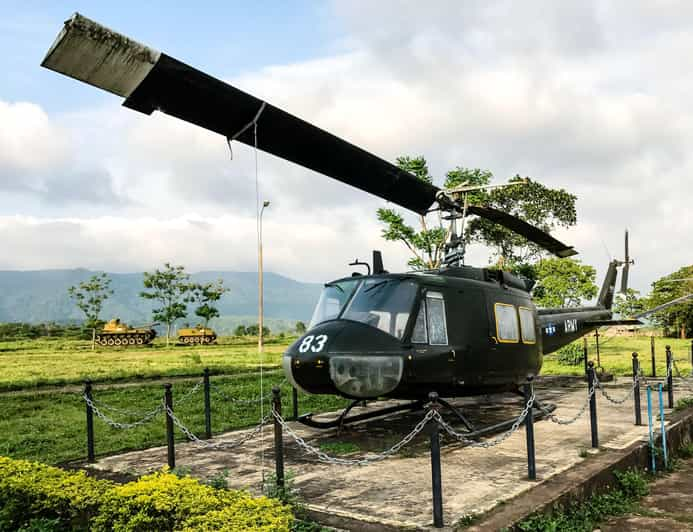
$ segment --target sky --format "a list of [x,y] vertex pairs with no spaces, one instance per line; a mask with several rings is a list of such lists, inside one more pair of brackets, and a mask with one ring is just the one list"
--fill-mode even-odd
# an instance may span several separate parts
[[[458,166],[489,169],[500,183],[517,173],[577,194],[578,225],[555,234],[578,249],[582,261],[597,268],[599,284],[610,258],[622,256],[623,229],[629,228],[632,257],[631,285],[645,294],[654,280],[692,262],[693,78],[693,3],[682,1],[459,1],[207,2],[176,6],[169,2],[0,1],[0,72],[0,240],[3,244],[0,269],[89,268],[123,272],[150,270],[169,260],[191,271],[220,269],[250,271],[257,269],[254,153],[236,142],[232,158],[224,138],[158,113],[148,117],[121,107],[121,99],[38,66],[66,19],[75,11],[241,88],[389,160],[403,154],[424,155],[440,184],[446,171]],[[272,203],[263,216],[264,269],[305,281],[322,282],[350,274],[349,261],[369,259],[372,248],[383,250],[386,269],[405,270],[408,253],[401,243],[383,241],[374,211],[386,202],[261,152],[258,162],[259,195]],[[489,251],[478,245],[468,251],[468,263],[486,265]]]

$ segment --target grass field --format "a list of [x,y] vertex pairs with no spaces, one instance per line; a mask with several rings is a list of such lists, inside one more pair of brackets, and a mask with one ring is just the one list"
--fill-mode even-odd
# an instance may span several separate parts
[[[80,383],[89,378],[95,382],[106,382],[161,377],[197,375],[207,366],[213,374],[229,374],[256,370],[260,366],[257,354],[257,340],[252,338],[221,338],[218,344],[201,347],[175,346],[166,347],[160,339],[150,347],[98,348],[92,352],[90,341],[48,339],[0,342],[0,391],[13,390],[46,385],[59,385]],[[292,339],[274,339],[266,344],[263,362],[265,367],[279,367],[281,355]]]
[[[615,375],[632,375],[632,352],[638,352],[641,368],[646,376],[651,375],[651,360],[650,337],[609,337],[605,334],[599,337],[601,366],[607,371]],[[657,375],[662,377],[666,372],[665,346],[670,344],[677,366],[682,374],[690,375],[691,365],[691,340],[684,340],[668,338],[655,338],[655,356]],[[584,365],[571,366],[559,363],[557,355],[553,353],[544,357],[544,363],[541,371],[542,375],[582,375],[584,371]],[[595,337],[591,334],[588,338],[588,359],[597,361]],[[582,345],[581,339],[578,344]]]
[[[0,427],[0,455],[57,463],[84,458],[86,453],[85,404],[75,386],[54,390],[36,390],[37,385],[80,384],[87,377],[95,381],[95,398],[112,407],[142,412],[154,408],[163,397],[162,383],[143,380],[157,377],[190,376],[187,380],[174,382],[174,407],[183,422],[196,434],[202,434],[204,425],[203,402],[201,390],[182,404],[177,403],[201,376],[202,370],[208,366],[215,375],[212,380],[228,396],[249,399],[260,396],[259,381],[256,373],[259,363],[255,341],[223,339],[218,346],[200,347],[166,347],[160,343],[150,348],[123,348],[91,351],[89,341],[43,340],[0,343],[0,363],[3,370],[0,374]],[[95,420],[97,454],[107,454],[165,444],[164,416],[160,415],[147,424],[131,430],[114,430],[99,420]],[[624,338],[603,336],[600,341],[601,363],[606,370],[618,375],[631,375],[631,352],[640,352],[644,374],[651,374],[649,337]],[[216,432],[255,425],[260,417],[260,406],[232,403],[213,394],[213,428]],[[671,345],[681,373],[690,373],[690,340],[656,338],[657,373],[664,376],[664,345]],[[281,355],[291,338],[267,344],[262,366],[266,369],[265,390],[284,379],[279,367]],[[346,405],[346,400],[330,396],[311,396],[300,394],[300,412],[336,410]],[[559,364],[556,354],[545,357],[542,375],[581,375],[584,367]],[[589,358],[597,360],[593,336],[589,338]],[[136,417],[112,413],[117,421],[132,422]],[[284,384],[285,409],[289,410],[289,388]],[[127,381],[130,385],[124,386],[117,381]]]

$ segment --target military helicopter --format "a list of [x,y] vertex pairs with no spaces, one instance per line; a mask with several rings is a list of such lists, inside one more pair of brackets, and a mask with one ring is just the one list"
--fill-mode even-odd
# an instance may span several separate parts
[[[123,105],[148,115],[157,110],[223,135],[230,142],[236,140],[352,186],[422,215],[438,209],[452,221],[443,267],[433,271],[387,273],[379,253],[374,253],[373,268],[367,275],[354,275],[326,283],[307,331],[283,355],[284,372],[294,386],[313,394],[336,394],[354,400],[338,420],[318,421],[307,415],[301,421],[314,427],[328,427],[405,408],[418,408],[432,390],[444,397],[468,396],[518,390],[519,385],[541,370],[543,354],[550,353],[604,324],[613,323],[611,310],[618,268],[623,265],[627,276],[628,261],[611,260],[596,305],[590,307],[537,309],[531,298],[532,282],[507,272],[464,265],[464,234],[457,235],[456,223],[470,215],[484,217],[517,233],[560,258],[578,253],[542,230],[504,211],[467,202],[469,189],[443,190],[424,182],[396,166],[293,115],[175,59],[114,32],[76,13],[68,20],[41,65],[125,98]],[[412,403],[347,418],[347,413],[359,400],[379,398],[411,399]],[[470,432],[474,429],[461,412],[455,411]]]

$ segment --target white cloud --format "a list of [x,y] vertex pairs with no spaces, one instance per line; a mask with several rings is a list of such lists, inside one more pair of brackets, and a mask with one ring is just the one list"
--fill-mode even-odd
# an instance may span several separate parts
[[[603,273],[607,259],[602,238],[613,254],[620,255],[623,227],[630,226],[632,253],[638,261],[632,271],[632,285],[644,291],[653,279],[691,261],[690,245],[693,154],[693,73],[687,68],[693,37],[688,3],[605,4],[596,2],[438,2],[434,9],[416,2],[337,2],[332,7],[346,34],[330,55],[318,60],[260,68],[230,82],[392,161],[398,154],[425,154],[437,176],[457,165],[490,168],[500,180],[519,173],[578,194],[578,226],[558,233]],[[0,213],[4,213],[2,233],[12,245],[2,267],[87,266],[126,270],[146,269],[165,259],[184,263],[191,269],[255,269],[255,194],[253,151],[236,143],[232,162],[223,138],[157,113],[149,117],[118,107],[115,101],[107,107],[48,117],[37,105],[0,103],[0,122],[11,121],[12,127],[0,129]],[[339,276],[355,255],[365,259],[371,248],[384,248],[390,269],[404,268],[406,253],[395,243],[383,243],[373,212],[383,202],[341,184],[266,155],[260,155],[261,196],[273,202],[266,219],[267,268],[313,281]],[[476,249],[470,256],[483,263],[485,251]],[[41,231],[54,237],[42,245]]]

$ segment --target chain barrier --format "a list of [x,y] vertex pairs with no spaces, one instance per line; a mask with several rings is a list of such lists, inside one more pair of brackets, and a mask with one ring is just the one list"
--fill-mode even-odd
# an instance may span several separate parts
[[169,407],[164,406],[166,413],[171,419],[176,427],[193,443],[201,447],[208,449],[226,449],[238,447],[256,436],[269,421],[271,418],[271,414],[266,415],[253,430],[246,433],[236,440],[230,441],[222,441],[212,442],[201,439],[185,426]]
[[[210,389],[216,394],[224,400],[231,403],[246,404],[246,405],[253,404],[257,404],[266,401],[272,397],[272,392],[271,390],[263,396],[258,397],[251,399],[242,399],[233,397],[229,395],[214,383],[210,383]],[[281,387],[288,382],[285,377],[277,386]]]
[[675,370],[678,378],[684,378],[676,363],[676,359],[672,357],[672,363]]
[[489,448],[498,445],[510,437],[513,433],[517,431],[525,419],[529,411],[533,406],[536,395],[533,393],[519,416],[515,421],[509,430],[501,434],[492,440],[480,441],[471,440],[463,433],[456,432],[452,426],[445,421],[440,413],[436,411],[435,418],[442,428],[452,437],[464,443],[469,447],[484,448]]
[[136,417],[141,418],[148,416],[154,410],[161,410],[161,405],[157,406],[155,409],[151,410],[136,411],[124,409],[106,404],[92,397],[91,402],[96,405],[103,411],[109,411],[120,415]]
[[540,410],[545,414],[547,419],[556,424],[561,425],[568,425],[573,423],[577,421],[586,411],[589,405],[590,401],[592,397],[595,393],[595,386],[592,386],[589,390],[586,400],[576,414],[571,418],[560,418],[548,410],[540,406]]
[[194,386],[178,399],[176,399],[176,405],[184,404],[188,400],[199,390],[202,385],[204,381],[202,379],[194,385]]
[[120,422],[114,420],[100,410],[95,403],[84,394],[82,397],[86,403],[94,413],[94,414],[107,424],[116,429],[131,429],[151,422],[165,408],[163,400],[158,407],[148,413],[141,419],[137,421],[128,423]]
[[281,426],[304,452],[316,456],[318,461],[333,465],[360,466],[383,460],[396,453],[415,438],[424,428],[430,420],[435,418],[440,415],[434,410],[430,409],[426,414],[408,434],[400,441],[388,449],[379,453],[359,459],[352,459],[333,457],[328,455],[320,449],[309,444],[292,429],[280,414],[273,411],[271,413]]
[[619,399],[615,399],[609,395],[600,382],[595,374],[594,378],[595,380],[595,386],[598,387],[603,397],[613,404],[619,405],[623,403],[633,396],[638,383],[639,383],[640,379],[639,375],[636,376],[630,390],[626,394],[625,396]]

